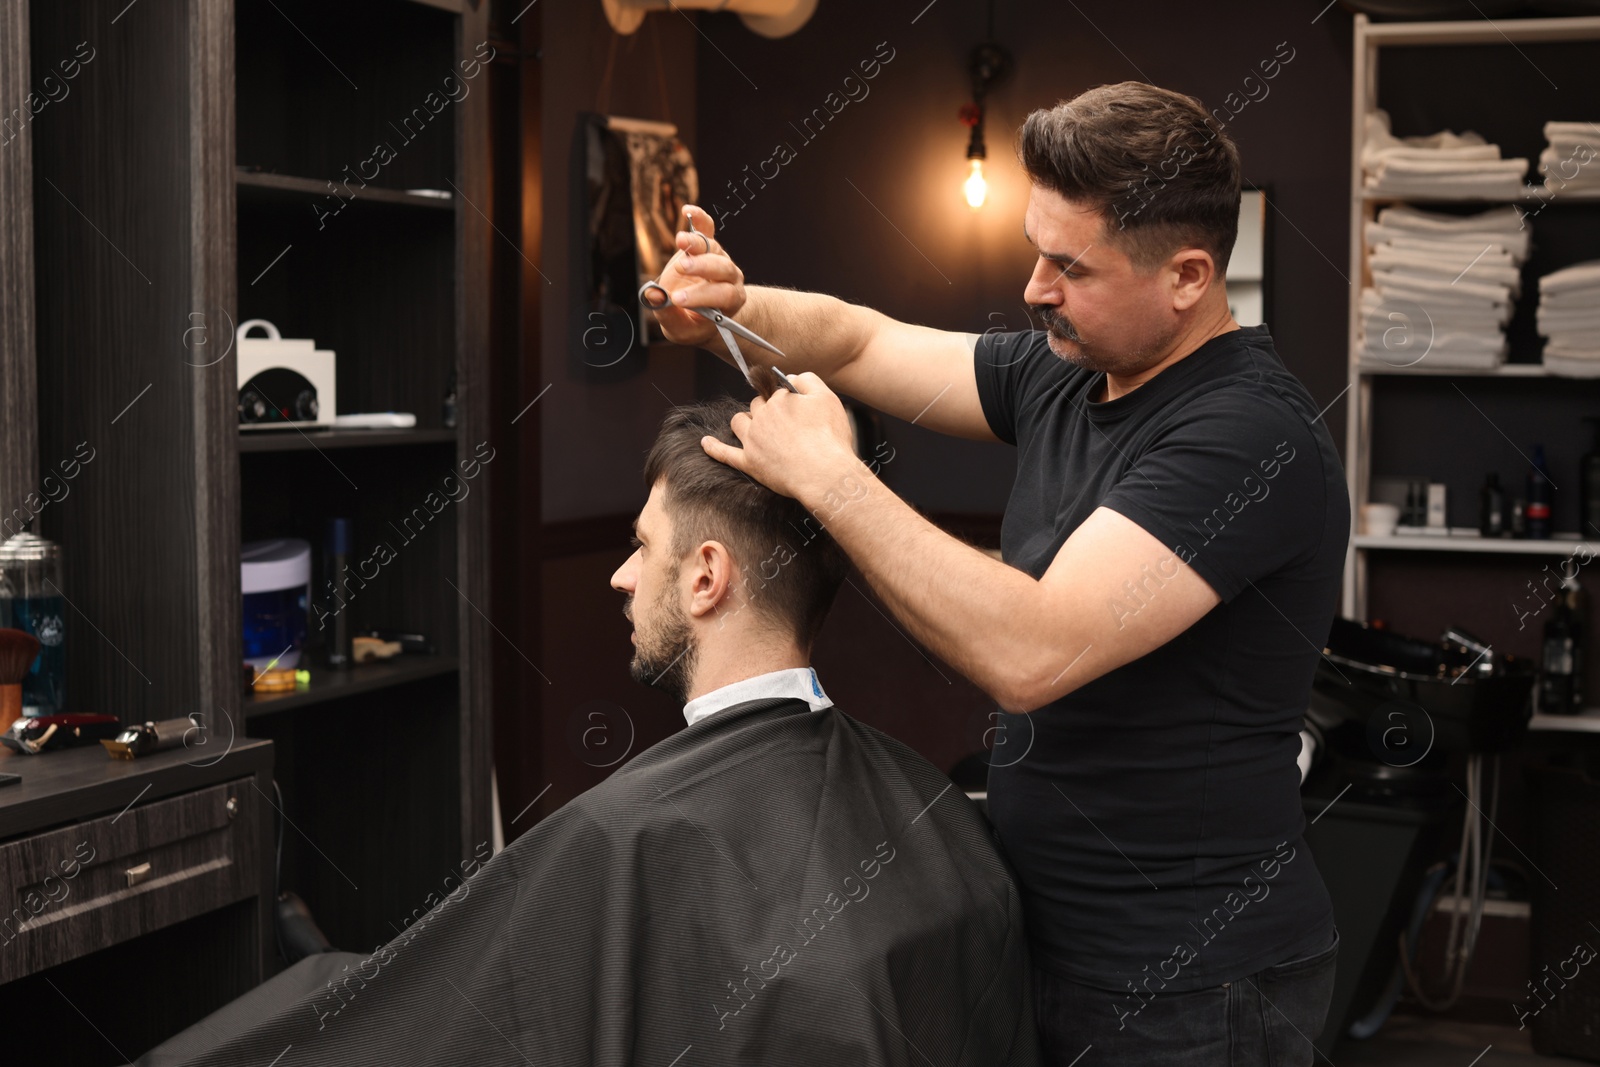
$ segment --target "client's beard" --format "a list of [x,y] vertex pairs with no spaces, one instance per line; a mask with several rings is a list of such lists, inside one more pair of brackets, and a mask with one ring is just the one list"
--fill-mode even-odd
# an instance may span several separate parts
[[[657,600],[652,613],[652,626],[649,633],[636,626],[637,646],[629,668],[634,680],[665,692],[680,704],[686,703],[697,655],[697,645],[686,615],[671,595],[671,583]],[[633,618],[630,599],[624,611],[629,619]]]

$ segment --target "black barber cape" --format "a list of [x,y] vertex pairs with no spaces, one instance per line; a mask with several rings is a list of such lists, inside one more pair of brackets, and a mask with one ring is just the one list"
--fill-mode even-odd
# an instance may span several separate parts
[[403,933],[369,956],[335,952],[305,959],[140,1058],[141,1067],[457,1064],[553,1067],[697,1067],[701,1065],[1030,1065],[1039,1063],[1019,895],[979,811],[947,778],[907,747],[835,710],[813,712],[800,700],[766,699],[742,704],[697,722],[640,755],[509,845]]

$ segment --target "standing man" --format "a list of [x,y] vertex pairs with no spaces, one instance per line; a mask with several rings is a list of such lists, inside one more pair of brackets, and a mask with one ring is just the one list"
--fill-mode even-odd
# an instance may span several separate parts
[[[1327,893],[1304,842],[1296,755],[1315,665],[1332,622],[1350,528],[1341,462],[1315,402],[1278,358],[1266,326],[1242,328],[1231,318],[1223,280],[1237,228],[1241,180],[1237,149],[1195,98],[1127,81],[1030,114],[1019,133],[1019,155],[1033,186],[1022,228],[1039,255],[1024,294],[1046,331],[974,335],[910,325],[828,296],[748,286],[697,208],[661,280],[674,302],[658,314],[669,338],[724,353],[711,324],[686,308],[719,307],[788,352],[800,392],[779,394],[731,420],[742,449],[707,437],[706,452],[803,504],[822,521],[902,624],[1007,710],[1008,751],[1027,755],[990,768],[989,810],[1023,888],[1042,1040],[1063,1067],[1092,1046],[1096,1064],[1310,1064],[1331,995],[1338,938]],[[939,531],[878,481],[852,451],[847,419],[835,391],[949,434],[1016,445],[1019,466],[1003,524],[1003,564]]]

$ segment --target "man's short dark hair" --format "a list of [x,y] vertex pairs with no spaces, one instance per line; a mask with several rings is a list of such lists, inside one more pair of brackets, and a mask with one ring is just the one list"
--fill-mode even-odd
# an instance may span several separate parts
[[664,506],[674,525],[672,551],[680,560],[705,540],[718,540],[728,547],[741,571],[744,595],[752,608],[790,629],[804,648],[813,643],[848,568],[846,557],[832,538],[799,502],[770,490],[739,471],[708,456],[699,442],[707,435],[736,447],[740,446],[729,425],[734,414],[748,410],[748,406],[728,397],[671,408],[644,465],[645,486],[664,483]]
[[1134,80],[1093,88],[1052,108],[1033,111],[1018,133],[1018,156],[1031,181],[1071,201],[1086,202],[1098,208],[1108,239],[1142,272],[1149,272],[1181,247],[1199,247],[1210,253],[1219,275],[1224,275],[1236,237],[1241,198],[1241,168],[1237,147],[1197,99]]

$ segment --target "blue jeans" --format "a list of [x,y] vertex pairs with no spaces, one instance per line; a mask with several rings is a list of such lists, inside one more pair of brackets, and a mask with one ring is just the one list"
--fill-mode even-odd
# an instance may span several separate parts
[[1125,1067],[1308,1067],[1318,1055],[1310,1040],[1322,1030],[1333,991],[1338,934],[1335,929],[1330,945],[1310,955],[1287,961],[1219,986],[1184,992],[1158,993],[1137,1013],[1120,1017],[1113,1009],[1121,994],[1069,981],[1034,967],[1036,1015],[1046,1065],[1068,1067],[1083,1055],[1080,1067],[1108,1064]]

